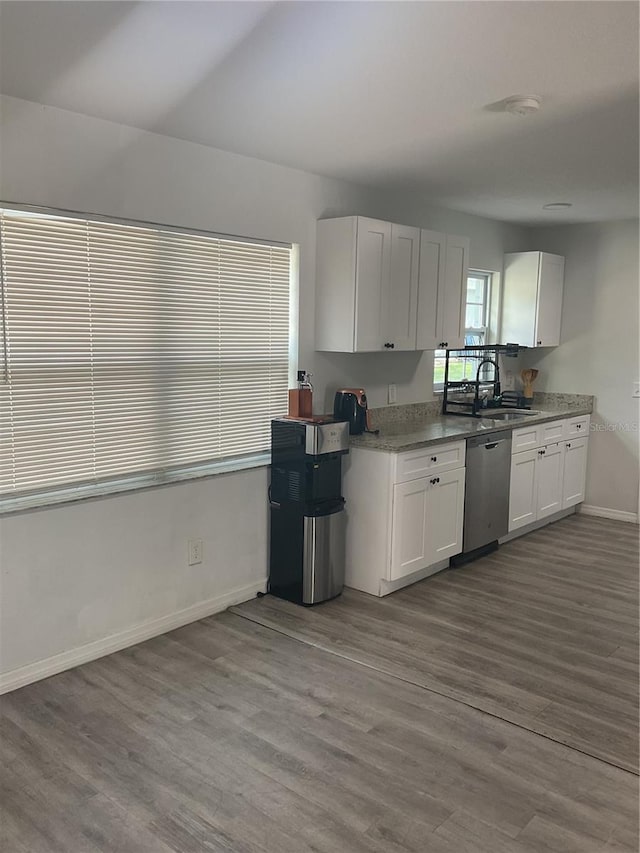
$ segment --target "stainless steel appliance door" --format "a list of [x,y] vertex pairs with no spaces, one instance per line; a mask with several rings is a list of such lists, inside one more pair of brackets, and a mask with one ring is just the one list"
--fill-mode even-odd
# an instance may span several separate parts
[[346,515],[343,504],[338,510],[326,515],[304,516],[303,575],[303,588],[302,599],[304,604],[314,604],[337,596],[343,590],[345,566],[345,553]]
[[509,491],[511,456],[511,431],[503,431],[486,436],[475,437],[467,440],[463,553],[472,551],[504,536],[508,531]]
[[326,454],[348,450],[349,444],[349,424],[345,422],[337,422],[328,424],[307,424],[305,435],[305,452],[313,456]]

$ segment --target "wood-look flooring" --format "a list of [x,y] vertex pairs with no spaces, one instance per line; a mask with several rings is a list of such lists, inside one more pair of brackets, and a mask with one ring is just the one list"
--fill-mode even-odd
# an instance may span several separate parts
[[[428,580],[381,601],[354,594],[311,610],[291,609],[269,597],[219,615],[0,697],[0,850],[4,853],[341,853],[543,853],[547,851],[598,853],[638,850],[638,781],[621,749],[629,732],[637,639],[633,625],[634,528],[597,520],[569,519],[543,532],[556,543],[547,545],[541,532],[505,546],[496,556]],[[547,711],[546,722],[560,737],[528,728],[527,721],[539,721]],[[434,677],[420,667],[426,654],[440,661]],[[310,632],[303,642],[285,634]],[[450,689],[441,673],[451,667]],[[581,703],[579,724],[570,719]],[[444,631],[429,645],[430,631]],[[492,702],[489,712],[472,706]],[[514,725],[504,715],[518,713]]]
[[348,589],[342,597],[315,608],[301,608],[270,596],[233,608],[237,612],[284,633],[470,705],[633,772],[638,770],[638,526],[578,515],[574,515],[506,544],[493,554],[458,569],[451,569],[381,599]]

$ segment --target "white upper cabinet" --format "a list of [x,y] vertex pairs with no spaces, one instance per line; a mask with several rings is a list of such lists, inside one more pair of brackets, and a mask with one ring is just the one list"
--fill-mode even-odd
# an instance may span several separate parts
[[511,342],[530,347],[547,347],[559,345],[560,339],[564,270],[564,257],[540,252],[524,252],[505,254],[501,339],[505,342]]
[[466,285],[468,270],[469,238],[422,230],[420,237],[420,277],[418,295],[417,349],[423,350],[460,347],[464,345]]
[[385,350],[415,350],[419,260],[419,229],[361,217],[345,217],[317,221],[316,335],[316,350],[345,352],[361,352]]

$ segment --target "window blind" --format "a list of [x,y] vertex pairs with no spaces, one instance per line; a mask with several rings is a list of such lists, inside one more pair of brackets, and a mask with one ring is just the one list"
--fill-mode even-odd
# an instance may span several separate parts
[[96,483],[137,473],[159,472],[265,452],[269,445],[271,419],[286,413],[289,370],[289,331],[290,247],[152,227],[4,210],[0,214],[0,239],[2,275],[0,370],[0,499],[82,483]]

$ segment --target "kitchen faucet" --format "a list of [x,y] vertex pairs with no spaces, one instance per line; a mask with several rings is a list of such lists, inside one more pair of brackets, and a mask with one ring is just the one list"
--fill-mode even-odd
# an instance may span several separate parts
[[501,397],[500,375],[498,362],[495,360],[487,358],[482,360],[478,366],[476,374],[475,391],[473,410],[473,414],[476,415],[480,407],[479,393],[480,375],[482,367],[486,364],[493,364],[495,369],[493,384],[493,399],[495,400]]

